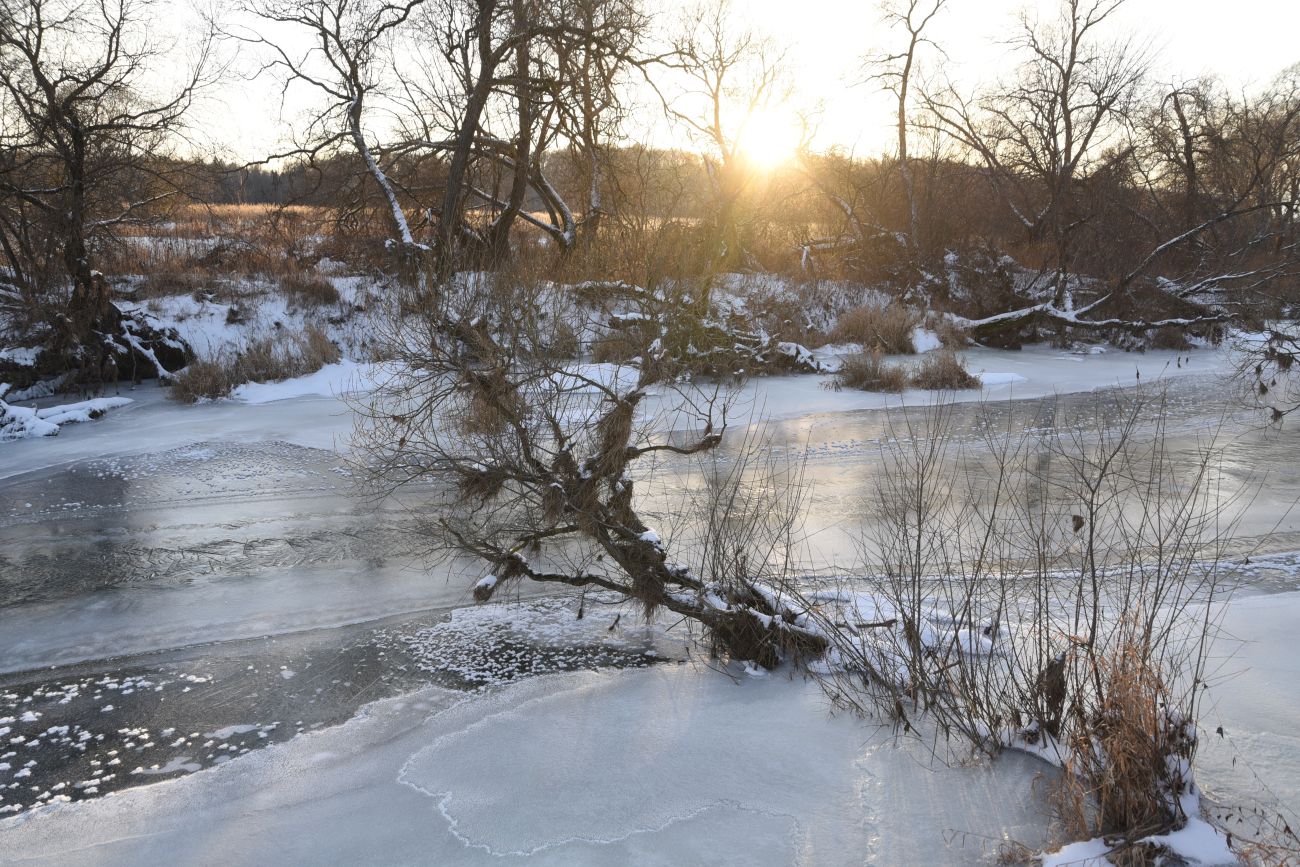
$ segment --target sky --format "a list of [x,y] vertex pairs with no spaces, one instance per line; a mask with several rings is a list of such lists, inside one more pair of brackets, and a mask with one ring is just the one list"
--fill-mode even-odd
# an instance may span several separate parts
[[[893,116],[890,98],[873,85],[863,84],[862,57],[897,45],[898,34],[883,26],[879,4],[868,0],[733,0],[742,21],[787,47],[794,89],[789,104],[760,125],[770,146],[780,150],[785,138],[797,139],[795,114],[815,111],[818,125],[814,146],[820,149],[834,146],[866,155],[891,150]],[[1287,67],[1300,61],[1300,0],[1130,0],[1105,26],[1104,35],[1119,39],[1131,37],[1151,51],[1156,81],[1186,80],[1210,73],[1238,90],[1261,87]],[[1015,57],[1006,45],[1021,10],[1051,19],[1058,4],[1050,0],[949,0],[927,31],[944,51],[926,50],[921,62],[924,74],[948,77],[969,91],[1009,73]],[[212,145],[228,147],[240,158],[251,159],[274,150],[304,105],[295,102],[281,109],[278,89],[270,80],[242,81],[232,77],[210,93],[198,116],[206,138]],[[682,134],[655,121],[628,132],[666,144],[688,144]],[[660,5],[659,26],[671,26],[675,6],[689,5],[693,0],[649,0]],[[183,21],[185,0],[168,0]]]

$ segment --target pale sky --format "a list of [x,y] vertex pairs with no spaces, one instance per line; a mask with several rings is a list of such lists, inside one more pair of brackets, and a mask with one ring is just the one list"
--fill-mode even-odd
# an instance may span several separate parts
[[[892,122],[890,101],[871,84],[853,86],[861,78],[860,59],[869,52],[898,46],[898,35],[883,28],[878,4],[869,0],[733,0],[747,22],[788,47],[795,85],[790,112],[822,105],[817,147],[836,145],[869,154],[891,149]],[[1300,0],[1132,0],[1105,24],[1104,34],[1116,38],[1131,36],[1149,46],[1155,56],[1154,73],[1157,80],[1183,80],[1214,73],[1235,90],[1262,86],[1285,68],[1300,61]],[[1045,0],[951,0],[926,32],[946,50],[946,61],[930,48],[921,61],[926,71],[945,74],[967,91],[1007,73],[1014,59],[1004,42],[1013,31],[1018,10],[1035,9],[1045,19],[1052,17],[1058,3]],[[199,118],[206,138],[233,149],[240,157],[252,158],[272,150],[283,134],[277,90],[269,80],[250,82],[229,81],[211,95]],[[178,21],[185,17],[181,0],[174,0]],[[692,0],[661,0],[666,3],[689,4]],[[297,108],[289,107],[286,118],[291,121]],[[664,12],[663,24],[669,24],[672,12]]]

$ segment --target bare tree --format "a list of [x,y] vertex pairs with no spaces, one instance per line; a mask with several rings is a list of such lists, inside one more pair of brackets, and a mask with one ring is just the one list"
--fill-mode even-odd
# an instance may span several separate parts
[[424,0],[405,0],[395,3],[376,0],[253,0],[240,8],[261,22],[290,26],[310,35],[310,47],[295,54],[257,27],[246,26],[228,30],[227,35],[246,43],[264,47],[271,53],[264,69],[282,75],[285,90],[292,84],[305,84],[324,98],[292,150],[269,157],[273,159],[296,157],[314,160],[318,155],[333,153],[341,144],[350,147],[361,159],[370,178],[384,199],[386,219],[405,256],[417,258],[421,247],[416,242],[394,185],[378,157],[378,147],[371,140],[373,132],[367,128],[374,97],[382,90],[381,72],[392,33],[407,21]]
[[[0,4],[0,85],[4,123],[0,136],[0,244],[14,280],[32,290],[41,283],[42,257],[56,251],[71,288],[70,297],[55,317],[56,342],[64,352],[91,345],[96,331],[131,341],[110,301],[107,283],[95,269],[94,248],[112,228],[144,218],[151,207],[177,192],[165,156],[197,93],[212,73],[208,39],[197,45],[189,71],[165,94],[147,84],[169,46],[152,39],[147,23],[154,10],[148,0],[3,0]],[[92,349],[98,365],[103,347]]]
[[1073,309],[1070,286],[1074,237],[1092,215],[1079,211],[1078,187],[1090,174],[1101,171],[1124,153],[1115,149],[1146,72],[1146,57],[1130,43],[1103,42],[1100,31],[1125,0],[1063,0],[1058,19],[1046,27],[1023,12],[1012,46],[1025,56],[1014,81],[972,100],[961,96],[950,86],[942,92],[925,96],[932,123],[968,148],[985,166],[988,178],[1032,240],[1045,239],[1051,246],[1051,257],[1042,270],[1051,275],[1052,305],[1065,312]]
[[711,217],[713,258],[710,270],[714,272],[733,266],[746,258],[740,230],[740,207],[755,173],[744,157],[743,145],[748,128],[764,112],[786,99],[789,87],[784,53],[773,40],[741,26],[730,0],[709,0],[685,19],[669,64],[681,75],[680,91],[660,92],[669,117],[685,126],[703,149],[714,198]]
[[868,60],[869,65],[884,67],[873,75],[894,94],[896,106],[897,160],[907,199],[908,217],[907,246],[913,267],[917,266],[923,254],[921,248],[919,207],[908,140],[910,92],[918,61],[918,52],[925,44],[934,45],[924,34],[925,29],[943,7],[945,0],[931,0],[925,3],[920,0],[906,0],[885,8],[885,20],[891,27],[900,28],[907,34],[906,46],[899,52]]
[[390,6],[391,28],[402,32],[390,62],[392,134],[387,144],[373,149],[391,162],[404,160],[414,171],[434,174],[438,183],[402,184],[368,157],[366,162],[391,203],[403,191],[431,226],[439,275],[444,279],[463,264],[493,264],[508,258],[513,228],[523,222],[542,232],[565,251],[575,244],[578,219],[544,173],[544,154],[563,140],[583,142],[590,159],[595,159],[613,122],[616,81],[636,42],[643,20],[632,0],[590,0],[575,13],[563,4],[517,0],[436,0],[402,7],[400,22]]
[[580,33],[576,38],[551,40],[551,53],[554,58],[552,101],[556,108],[556,133],[587,169],[584,216],[579,227],[587,238],[595,238],[602,215],[607,211],[605,191],[610,145],[617,138],[621,124],[627,112],[623,91],[626,79],[634,69],[643,67],[653,59],[639,56],[639,48],[649,24],[649,18],[634,0],[575,0],[572,15],[578,22]]

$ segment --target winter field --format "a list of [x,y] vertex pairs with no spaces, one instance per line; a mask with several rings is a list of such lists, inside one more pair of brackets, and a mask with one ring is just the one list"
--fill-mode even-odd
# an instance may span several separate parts
[[[905,737],[887,720],[836,712],[824,689],[791,666],[771,670],[711,658],[694,633],[665,612],[647,622],[632,607],[583,596],[541,589],[475,606],[469,593],[482,568],[468,562],[427,565],[420,487],[378,500],[357,488],[352,439],[357,404],[385,375],[385,365],[343,359],[301,378],[239,387],[230,398],[180,406],[152,383],[125,390],[105,417],[0,445],[0,729],[1,861],[18,864],[310,863],[799,864],[993,863],[1014,853],[1051,850],[1065,840],[1042,792],[1055,767],[1026,750],[986,758],[948,745],[924,719]],[[1087,412],[1139,387],[1160,391],[1159,417],[1172,453],[1193,452],[1215,430],[1223,453],[1221,489],[1242,505],[1224,560],[1241,576],[1212,653],[1196,780],[1205,796],[1197,818],[1167,843],[1191,863],[1226,863],[1234,857],[1212,825],[1293,815],[1300,796],[1300,700],[1293,628],[1300,611],[1300,520],[1287,510],[1300,492],[1293,437],[1234,402],[1227,348],[1135,353],[1032,347],[1016,352],[971,348],[962,356],[983,387],[955,393],[960,441],[977,450],[980,419],[1038,431],[1071,410]],[[883,450],[940,399],[933,392],[876,393],[825,389],[829,373],[747,379],[732,402],[752,436],[724,439],[722,460],[739,460],[739,439],[801,469],[807,573],[828,575],[853,570]],[[643,495],[676,538],[690,538],[696,518],[678,508],[698,471],[684,460],[658,464]],[[671,431],[678,409],[665,389],[643,407],[648,426]],[[189,342],[239,339],[203,322],[202,304],[187,317]],[[1073,864],[1105,853],[1104,844],[1078,843],[1048,860]],[[627,367],[589,364],[574,374],[617,383]]]
[[445,0],[0,0],[0,865],[1018,865],[1116,867],[1300,867],[1300,62],[1300,2],[1153,0]]

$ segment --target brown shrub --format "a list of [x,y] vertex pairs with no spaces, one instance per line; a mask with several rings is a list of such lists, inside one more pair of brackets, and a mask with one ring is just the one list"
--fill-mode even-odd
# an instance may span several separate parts
[[810,300],[801,293],[796,295],[772,295],[765,297],[754,297],[749,300],[749,310],[755,324],[771,335],[776,340],[788,341],[808,346],[817,346],[826,343],[825,335],[813,325],[808,314]]
[[1189,759],[1195,745],[1194,736],[1167,711],[1171,697],[1156,667],[1150,660],[1150,646],[1135,636],[1096,661],[1090,679],[1101,684],[1102,692],[1089,722],[1076,733],[1070,757],[1048,791],[1048,801],[1066,839],[1084,839],[1097,836],[1122,837],[1108,860],[1125,867],[1157,863],[1158,848],[1139,839],[1175,826],[1181,820],[1170,798],[1187,784],[1175,759]]
[[341,358],[341,353],[339,349],[322,329],[314,325],[309,325],[300,339],[299,353],[303,367],[308,368],[303,372],[313,372],[327,365],[337,363]]
[[844,388],[851,388],[860,390],[897,393],[903,391],[908,383],[907,371],[901,366],[896,364],[889,364],[883,361],[880,350],[867,353],[861,353],[845,358],[842,366],[831,383],[831,387],[837,390]]
[[300,307],[318,307],[336,305],[340,302],[340,295],[332,283],[319,275],[305,272],[294,272],[281,278],[280,285],[283,293]]
[[573,326],[562,318],[555,317],[545,337],[546,341],[545,349],[551,357],[561,359],[569,359],[576,358],[580,352],[580,341],[577,333]]
[[927,355],[911,376],[911,384],[918,388],[932,390],[954,390],[978,388],[981,382],[968,372],[962,360],[951,350],[942,350]]
[[231,378],[232,372],[230,366],[216,360],[195,360],[177,374],[169,394],[169,398],[185,403],[194,403],[201,399],[216,399],[228,395],[235,385]]
[[912,332],[917,323],[917,317],[913,312],[900,304],[891,304],[884,307],[868,305],[852,309],[840,315],[831,333],[832,341],[838,343],[858,343],[868,350],[878,350],[886,354],[914,354],[916,350],[912,338]]

